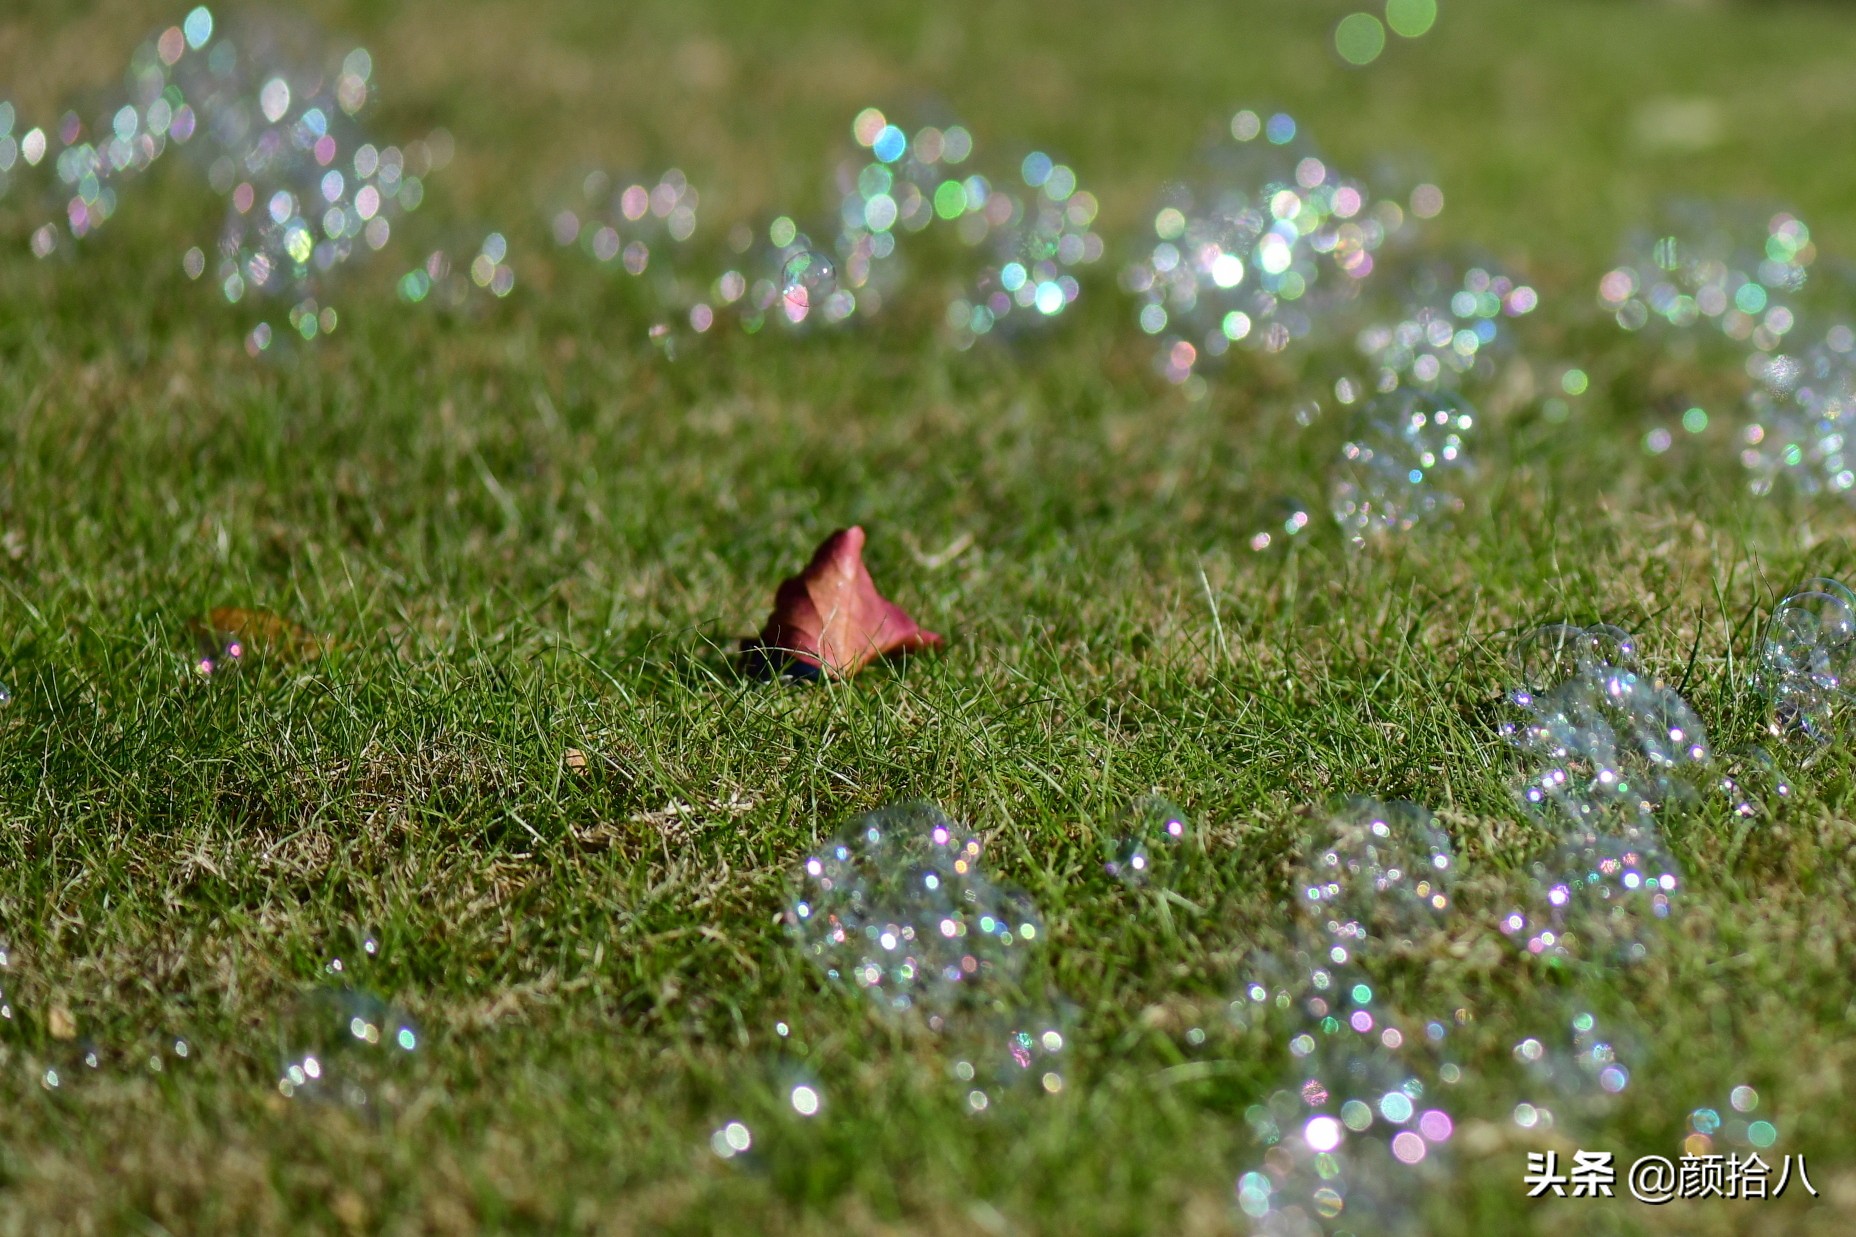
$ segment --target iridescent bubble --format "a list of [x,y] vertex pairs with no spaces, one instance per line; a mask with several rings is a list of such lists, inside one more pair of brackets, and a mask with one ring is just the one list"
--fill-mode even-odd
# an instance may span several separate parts
[[720,1159],[729,1160],[749,1152],[753,1145],[752,1131],[744,1122],[730,1121],[711,1134],[710,1148]]
[[1805,589],[1788,595],[1774,610],[1762,634],[1756,665],[1757,684],[1772,703],[1777,727],[1822,740],[1832,734],[1841,722],[1856,686],[1856,604],[1847,588],[1836,581],[1809,581]]
[[1455,861],[1449,839],[1421,806],[1403,802],[1385,804],[1373,799],[1356,799],[1336,811],[1315,837],[1301,869],[1306,879],[1301,891],[1309,910],[1333,945],[1355,953],[1366,940],[1409,942],[1432,933],[1450,904],[1450,889],[1455,877]]
[[1773,819],[1794,796],[1794,789],[1787,774],[1776,757],[1763,746],[1756,745],[1723,757],[1724,769],[1718,785],[1734,815],[1743,819]]
[[[1635,671],[1598,659],[1588,645],[1569,676],[1542,691],[1524,685],[1509,696],[1523,720],[1503,724],[1502,733],[1518,754],[1523,768],[1517,797],[1553,837],[1553,853],[1535,865],[1536,906],[1504,915],[1501,929],[1537,955],[1568,952],[1568,937],[1579,938],[1586,957],[1637,960],[1648,952],[1644,932],[1649,922],[1669,915],[1680,875],[1663,839],[1661,815],[1697,801],[1709,777],[1712,755],[1704,725],[1677,692]],[[1626,639],[1607,638],[1614,652],[1629,647]],[[1561,637],[1565,629],[1545,629]]]
[[266,610],[218,606],[202,618],[189,619],[184,626],[194,643],[193,670],[203,677],[222,675],[261,659],[280,664],[314,659],[327,650],[329,642],[298,624]]
[[1787,211],[1761,215],[1702,202],[1677,202],[1664,207],[1655,223],[1628,238],[1624,260],[1599,280],[1599,303],[1627,331],[1709,326],[1734,343],[1763,354],[1776,351],[1795,321],[1794,306],[1817,252],[1805,223]]
[[960,239],[985,254],[979,273],[947,307],[944,319],[956,347],[965,348],[987,335],[1037,329],[1066,313],[1081,295],[1080,269],[1101,259],[1104,243],[1093,227],[1099,208],[1096,196],[1080,188],[1076,172],[1036,150],[1019,163],[1022,192],[1003,176],[993,181],[977,175],[967,178],[968,206],[954,224]]
[[1105,872],[1125,883],[1137,886],[1165,877],[1177,858],[1178,850],[1191,834],[1191,828],[1184,815],[1170,802],[1157,796],[1149,796],[1136,803],[1108,845],[1109,854],[1104,864]]
[[1283,496],[1271,500],[1266,506],[1261,528],[1251,536],[1247,544],[1252,551],[1261,552],[1272,549],[1281,549],[1293,544],[1308,528],[1312,519],[1310,505],[1297,498]]
[[326,1100],[351,1108],[373,1111],[396,1104],[403,1098],[407,1066],[422,1044],[419,1031],[403,1011],[371,993],[350,989],[325,988],[306,993],[279,1028],[281,1060],[276,1090],[287,1099]]
[[951,1010],[1013,989],[1042,933],[1042,924],[1027,897],[995,885],[982,870],[980,841],[931,805],[915,804],[884,809],[861,818],[836,841],[805,860],[785,919],[802,952],[833,981],[861,990],[888,1010],[914,1013],[938,1031]]
[[836,290],[836,268],[828,257],[808,250],[794,255],[786,261],[781,273],[781,294],[787,303],[803,314],[813,306],[820,304]]
[[1122,285],[1136,297],[1138,326],[1159,344],[1155,363],[1167,381],[1186,385],[1204,364],[1226,356],[1234,347],[1275,353],[1306,337],[1357,295],[1358,283],[1373,271],[1374,253],[1405,220],[1395,203],[1372,203],[1364,186],[1340,173],[1298,138],[1295,120],[1282,112],[1266,118],[1246,108],[1232,117],[1230,137],[1203,153],[1187,176],[1167,186],[1151,215],[1151,232],[1140,259],[1123,270]]
[[1372,368],[1367,383],[1382,393],[1409,385],[1423,390],[1460,389],[1471,382],[1489,385],[1516,354],[1515,328],[1540,302],[1532,287],[1483,263],[1469,266],[1459,274],[1443,263],[1423,262],[1409,278],[1404,301],[1395,314],[1384,315],[1361,330],[1355,337],[1356,348]]
[[1422,521],[1434,521],[1463,509],[1463,490],[1476,471],[1466,445],[1477,418],[1468,404],[1446,391],[1423,391],[1401,388],[1368,400],[1356,416],[1348,441],[1343,445],[1330,483],[1330,508],[1347,539],[1358,548],[1371,539],[1409,530]]
[[1856,444],[1850,440],[1856,431],[1856,350],[1830,346],[1842,336],[1809,347],[1797,356],[1777,355],[1765,366],[1746,403],[1746,420],[1740,432],[1742,465],[1748,470],[1750,490],[1763,496],[1783,482],[1802,495],[1828,494],[1856,502]]
[[1238,1178],[1239,1206],[1265,1231],[1304,1231],[1295,1226],[1346,1215],[1351,1227],[1385,1232],[1411,1221],[1429,1177],[1440,1161],[1435,1151],[1450,1138],[1455,1125],[1436,1097],[1452,1076],[1433,1066],[1429,1048],[1448,1033],[1437,1019],[1420,1036],[1384,1003],[1383,982],[1398,953],[1434,937],[1449,906],[1455,860],[1447,838],[1422,807],[1359,798],[1342,805],[1317,824],[1296,875],[1298,927],[1293,963],[1257,958],[1251,977],[1228,1011],[1235,1026],[1283,1035],[1290,1065],[1285,1087],[1245,1114],[1259,1140],[1270,1147],[1261,1167]]
[[10,1027],[17,1023],[14,1007],[8,996],[7,986],[11,981],[11,972],[14,954],[4,940],[0,938],[0,1023]]
[[1387,26],[1396,34],[1405,38],[1417,38],[1427,33],[1435,23],[1438,11],[1437,0],[1387,0],[1385,7]]

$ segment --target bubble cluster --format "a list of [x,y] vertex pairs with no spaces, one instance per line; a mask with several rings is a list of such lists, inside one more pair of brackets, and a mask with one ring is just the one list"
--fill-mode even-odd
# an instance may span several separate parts
[[1082,291],[1075,271],[1100,259],[1105,246],[1093,226],[1099,207],[1094,195],[1080,188],[1075,171],[1041,151],[1033,151],[1020,162],[1017,179],[1025,186],[1023,196],[1007,182],[991,184],[982,177],[970,177],[963,187],[969,193],[967,209],[955,223],[962,240],[984,252],[979,273],[964,293],[949,302],[945,319],[958,348],[996,331],[1016,332],[1066,313]]
[[1475,411],[1460,397],[1443,390],[1423,391],[1402,387],[1367,400],[1358,412],[1331,476],[1329,495],[1330,509],[1349,542],[1358,548],[1376,537],[1407,531],[1419,523],[1444,517],[1463,509],[1463,489],[1476,472],[1466,444],[1476,422]]
[[26,126],[19,118],[16,105],[6,99],[0,99],[0,202],[6,199],[20,173],[31,168],[43,155],[44,134],[42,129]]
[[1043,929],[1035,910],[1026,896],[994,884],[982,871],[980,841],[931,805],[914,804],[884,809],[861,818],[840,839],[805,860],[785,919],[801,950],[830,979],[862,991],[887,1010],[919,1016],[933,1029],[942,1029],[950,1012],[1014,988]]
[[287,1099],[326,1100],[354,1109],[376,1110],[401,1100],[407,1064],[422,1044],[419,1032],[405,1012],[372,993],[346,988],[323,988],[306,994],[279,1028],[281,1057],[276,1090]]
[[977,1030],[968,1030],[950,1053],[948,1075],[963,1095],[963,1101],[969,1113],[984,1113],[1013,1091],[1030,1091],[1051,1095],[1060,1094],[1067,1086],[1077,1013],[1072,1007],[1061,1005],[1003,1009],[982,1020]]
[[600,264],[636,277],[645,275],[656,258],[660,265],[676,262],[696,231],[701,196],[682,171],[672,166],[653,182],[646,178],[617,178],[601,169],[590,172],[581,180],[579,201],[557,211],[552,220],[553,240],[562,247],[575,247]]
[[1192,831],[1184,814],[1168,801],[1157,796],[1149,796],[1135,804],[1116,835],[1108,843],[1104,869],[1107,874],[1131,886],[1140,886],[1157,879],[1163,879],[1175,860],[1177,850],[1186,842]]
[[834,244],[845,294],[866,315],[876,312],[903,287],[904,273],[898,248],[902,238],[951,227],[973,246],[986,235],[979,216],[970,214],[984,205],[991,184],[973,163],[974,143],[971,132],[959,124],[924,126],[911,135],[874,106],[860,110],[850,124],[856,152],[838,164],[833,182],[837,205]]
[[441,130],[403,147],[373,143],[359,120],[375,94],[372,56],[359,46],[337,56],[308,23],[276,15],[219,21],[203,6],[141,44],[131,57],[122,91],[95,121],[69,111],[49,131],[35,128],[15,139],[13,109],[0,110],[0,174],[14,161],[49,167],[60,218],[32,231],[31,250],[42,258],[97,231],[120,209],[127,186],[172,148],[183,147],[227,205],[217,241],[209,250],[195,244],[182,254],[182,270],[192,279],[210,278],[227,302],[268,301],[285,307],[281,323],[259,322],[245,338],[253,355],[271,351],[287,334],[306,342],[335,331],[340,319],[329,302],[335,273],[353,259],[386,247],[400,218],[420,206],[425,178],[451,158],[451,139]]
[[1797,732],[1821,741],[1832,735],[1842,723],[1856,689],[1856,594],[1838,580],[1817,578],[1809,580],[1775,606],[1762,634],[1756,664],[1757,684],[1772,704],[1776,728],[1782,732]]
[[446,249],[434,249],[421,264],[401,276],[396,286],[398,297],[407,304],[427,303],[443,309],[460,312],[480,303],[482,296],[504,299],[515,289],[516,274],[509,260],[510,254],[507,238],[500,232],[490,232],[475,248],[474,254],[467,246],[456,260]]
[[1371,385],[1382,393],[1406,386],[1459,389],[1469,380],[1492,382],[1502,358],[1516,353],[1513,322],[1535,311],[1540,299],[1532,287],[1480,265],[1470,267],[1459,276],[1451,276],[1434,264],[1427,264],[1412,277],[1407,299],[1396,320],[1376,322],[1359,331],[1355,346],[1371,367]]
[[1302,866],[1305,909],[1325,934],[1329,959],[1337,965],[1367,942],[1408,945],[1435,932],[1450,904],[1449,889],[1455,878],[1455,860],[1448,836],[1435,825],[1428,811],[1412,803],[1360,800],[1332,817],[1324,834],[1316,836]]
[[[1516,796],[1553,836],[1553,855],[1534,866],[1542,906],[1505,914],[1500,928],[1536,955],[1574,953],[1568,937],[1583,938],[1587,957],[1613,954],[1625,960],[1641,959],[1648,951],[1642,934],[1647,921],[1668,917],[1679,882],[1678,868],[1664,841],[1661,817],[1670,809],[1697,801],[1713,760],[1704,726],[1678,692],[1628,666],[1635,645],[1614,626],[1581,629],[1557,624],[1524,637],[1516,649],[1524,685],[1509,695],[1523,719],[1502,726],[1524,769]],[[1568,672],[1563,681],[1549,682],[1556,669]]]
[[1511,1055],[1520,1071],[1527,1098],[1514,1104],[1510,1119],[1521,1129],[1548,1129],[1563,1121],[1589,1123],[1609,1113],[1634,1079],[1630,1062],[1638,1056],[1635,1046],[1622,1040],[1615,1026],[1606,1026],[1593,1011],[1576,1005],[1573,1012],[1556,1020],[1553,1031],[1521,1037],[1512,1044]]
[[1783,482],[1804,495],[1827,493],[1856,501],[1856,444],[1849,441],[1856,428],[1856,331],[1839,325],[1799,356],[1781,355],[1771,357],[1746,401],[1746,422],[1741,430],[1741,463],[1748,470],[1750,490],[1763,496]]
[[1247,544],[1252,551],[1260,553],[1273,548],[1281,549],[1291,544],[1310,527],[1312,517],[1310,504],[1292,496],[1279,496],[1266,503],[1259,530],[1249,538]]
[[1229,1011],[1235,1024],[1285,1035],[1291,1070],[1287,1085],[1245,1113],[1254,1135],[1267,1147],[1262,1165],[1238,1178],[1238,1203],[1257,1232],[1398,1231],[1413,1226],[1419,1198],[1456,1126],[1439,1092],[1462,1076],[1459,1068],[1435,1063],[1452,1027],[1468,1016],[1407,1022],[1386,1007],[1383,988],[1400,953],[1433,945],[1449,910],[1457,863],[1447,837],[1424,808],[1361,798],[1345,804],[1315,828],[1298,875],[1298,943],[1289,967],[1262,960]]
[[1702,1156],[1719,1153],[1724,1149],[1749,1149],[1763,1151],[1773,1147],[1780,1137],[1780,1127],[1762,1107],[1762,1097],[1753,1086],[1743,1083],[1730,1088],[1726,1103],[1698,1107],[1688,1114],[1681,1152],[1687,1156]]
[[749,1153],[753,1146],[753,1135],[749,1125],[737,1120],[732,1120],[714,1130],[710,1138],[710,1148],[716,1156],[724,1160],[731,1160]]
[[1817,253],[1808,227],[1795,216],[1781,211],[1756,224],[1702,203],[1671,204],[1653,227],[1631,238],[1625,260],[1602,277],[1598,289],[1599,303],[1628,332],[1651,326],[1684,329],[1701,324],[1717,328],[1726,338],[1765,354],[1775,351],[1796,322],[1794,304]]
[[1357,296],[1359,282],[1374,270],[1374,254],[1406,220],[1395,201],[1369,202],[1366,187],[1334,170],[1300,139],[1294,118],[1283,112],[1264,117],[1248,108],[1232,116],[1229,140],[1208,151],[1191,177],[1168,186],[1152,216],[1152,236],[1142,257],[1123,271],[1122,285],[1137,298],[1140,329],[1160,342],[1156,365],[1169,382],[1186,384],[1204,359],[1224,357],[1234,346],[1275,353],[1310,335],[1322,317]]

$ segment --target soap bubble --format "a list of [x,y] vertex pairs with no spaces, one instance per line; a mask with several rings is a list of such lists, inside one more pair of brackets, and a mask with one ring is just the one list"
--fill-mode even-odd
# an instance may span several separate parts
[[571,202],[557,209],[551,221],[555,242],[564,247],[575,247],[601,265],[637,278],[652,272],[662,288],[673,286],[689,262],[689,246],[697,227],[701,195],[681,170],[672,166],[654,179],[647,176],[616,176],[600,169],[585,173]]
[[967,178],[968,207],[954,223],[960,238],[985,254],[977,277],[948,305],[944,317],[956,347],[969,348],[978,338],[999,332],[1016,333],[1044,325],[1064,314],[1081,295],[1080,269],[1101,259],[1104,244],[1093,228],[1099,207],[1094,195],[1080,188],[1075,171],[1035,150],[1021,162],[1017,175],[1023,191],[1008,179]]
[[1777,726],[1783,730],[1795,730],[1820,740],[1826,739],[1840,723],[1856,685],[1856,600],[1845,586],[1832,580],[1815,580],[1783,599],[1774,610],[1762,635],[1756,666],[1757,682],[1773,706]]
[[1746,400],[1746,422],[1741,431],[1741,462],[1748,471],[1750,489],[1757,494],[1769,494],[1781,480],[1806,496],[1825,493],[1856,501],[1856,445],[1848,441],[1856,430],[1856,334],[1845,328],[1796,356],[1775,356]]
[[1295,497],[1283,496],[1271,500],[1266,504],[1261,528],[1249,538],[1247,543],[1252,551],[1259,553],[1273,548],[1280,549],[1292,544],[1309,526],[1312,518],[1310,505]]
[[1155,879],[1163,879],[1175,860],[1178,850],[1192,832],[1183,813],[1168,801],[1157,796],[1149,796],[1135,804],[1108,847],[1109,854],[1103,866],[1107,874],[1133,886],[1144,885]]
[[315,659],[328,649],[329,642],[298,624],[266,610],[218,606],[203,617],[190,618],[184,625],[194,644],[193,670],[203,677],[228,674],[237,668],[264,660],[279,664]]
[[808,250],[790,257],[783,267],[781,290],[783,299],[802,312],[819,303],[836,290],[836,269],[828,257]]
[[1330,483],[1330,508],[1348,540],[1357,547],[1378,536],[1406,531],[1420,522],[1446,516],[1463,509],[1462,490],[1475,471],[1466,442],[1475,425],[1475,412],[1465,401],[1446,391],[1426,392],[1403,388],[1369,399],[1356,416],[1348,441],[1343,446]]
[[[1675,690],[1605,658],[1628,657],[1635,647],[1616,627],[1581,629],[1557,625],[1523,637],[1516,659],[1546,687],[1528,681],[1509,695],[1523,720],[1504,724],[1501,732],[1519,756],[1523,769],[1516,796],[1553,835],[1551,855],[1534,865],[1534,906],[1505,914],[1500,927],[1532,953],[1558,956],[1572,951],[1567,938],[1581,939],[1585,956],[1638,960],[1647,954],[1646,925],[1670,914],[1680,872],[1664,841],[1660,817],[1669,810],[1697,802],[1713,757],[1703,723]],[[1545,658],[1542,653],[1572,650],[1570,658]]]
[[1734,343],[1762,353],[1775,352],[1796,321],[1794,308],[1817,252],[1808,227],[1794,215],[1783,211],[1766,215],[1698,202],[1676,202],[1664,208],[1655,223],[1628,238],[1624,261],[1600,278],[1599,303],[1625,330],[1684,330],[1698,325],[1712,327]]
[[[1523,635],[1516,643],[1512,656],[1513,665],[1519,677],[1519,692],[1526,695],[1546,690],[1595,667],[1608,666],[1635,669],[1637,660],[1635,638],[1626,630],[1610,624],[1600,624],[1584,627],[1562,622],[1534,628]],[[1529,701],[1519,700],[1525,706]]]
[[730,1160],[748,1153],[753,1148],[753,1137],[750,1127],[740,1121],[729,1121],[712,1133],[710,1140],[711,1150],[721,1159]]
[[1356,348],[1370,365],[1369,385],[1382,392],[1410,385],[1422,390],[1459,389],[1471,380],[1486,384],[1494,380],[1503,361],[1516,353],[1515,322],[1533,312],[1539,300],[1533,288],[1484,264],[1472,265],[1459,275],[1441,263],[1424,263],[1410,278],[1405,301],[1396,314],[1385,316],[1362,329],[1355,338]]
[[978,1020],[976,1029],[967,1030],[951,1050],[947,1073],[957,1089],[966,1095],[968,1111],[976,1113],[990,1109],[1014,1092],[1053,1095],[1063,1092],[1069,1081],[1078,1014],[1072,1006],[1062,1003],[1022,1008],[1002,1008]]
[[1384,49],[1386,41],[1386,28],[1377,17],[1369,13],[1356,12],[1343,18],[1337,25],[1334,36],[1336,51],[1345,62],[1357,68],[1375,61]]
[[1455,876],[1455,860],[1448,836],[1435,825],[1429,812],[1411,803],[1382,804],[1372,799],[1356,799],[1331,815],[1325,829],[1318,831],[1303,862],[1305,910],[1319,921],[1326,936],[1343,950],[1355,953],[1367,940],[1389,940],[1407,943],[1432,933],[1451,903],[1449,892]]
[[491,232],[477,243],[452,250],[434,249],[420,265],[402,274],[395,287],[399,298],[407,304],[426,304],[452,311],[467,311],[489,303],[485,298],[505,299],[515,288],[516,278],[506,237],[500,232]]
[[31,169],[35,161],[21,146],[29,134],[39,134],[39,141],[44,137],[42,131],[28,124],[19,116],[16,104],[0,98],[0,202],[7,197],[17,178]]
[[278,1030],[282,1057],[276,1089],[286,1099],[327,1100],[353,1109],[373,1111],[401,1101],[407,1066],[421,1045],[420,1033],[405,1012],[369,992],[345,988],[323,988],[304,995]]
[[832,980],[862,990],[887,1010],[915,1013],[938,1031],[951,1010],[1015,986],[1043,929],[1035,909],[1024,895],[995,885],[982,870],[980,841],[931,805],[915,804],[884,809],[861,818],[840,839],[805,860],[785,919],[802,952]]
[[1357,798],[1340,805],[1316,824],[1297,874],[1297,945],[1290,964],[1259,958],[1228,1014],[1236,1025],[1281,1036],[1290,1063],[1286,1086],[1245,1114],[1253,1132],[1269,1149],[1261,1166],[1237,1179],[1238,1202],[1258,1232],[1311,1232],[1349,1230],[1399,1231],[1417,1224],[1418,1207],[1456,1127],[1439,1092],[1462,1074],[1453,1066],[1436,1067],[1433,1054],[1448,1032],[1444,1021],[1409,1022],[1387,1007],[1384,985],[1400,952],[1434,940],[1448,909],[1456,862],[1447,837],[1422,807]]
[[1794,789],[1778,759],[1763,746],[1755,745],[1722,758],[1725,768],[1718,785],[1734,816],[1744,819],[1775,817],[1793,797]]
[[1137,298],[1139,327],[1160,343],[1156,365],[1170,382],[1185,384],[1205,360],[1224,357],[1235,346],[1274,354],[1311,335],[1335,309],[1356,297],[1359,282],[1373,270],[1374,254],[1405,221],[1395,202],[1370,203],[1365,187],[1335,170],[1297,137],[1297,122],[1284,112],[1265,118],[1246,108],[1231,119],[1231,137],[1203,154],[1187,178],[1168,185],[1151,216],[1151,238],[1142,257],[1123,271],[1122,285]]

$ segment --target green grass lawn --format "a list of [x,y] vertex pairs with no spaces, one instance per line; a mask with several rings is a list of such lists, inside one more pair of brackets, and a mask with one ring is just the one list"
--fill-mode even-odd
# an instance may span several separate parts
[[[1809,220],[1826,263],[1856,257],[1848,166],[1856,24],[1841,5],[1445,2],[1435,31],[1351,72],[1332,53],[1337,3],[718,6],[351,1],[306,6],[374,51],[383,135],[448,126],[459,146],[418,218],[434,237],[508,233],[517,292],[473,318],[399,304],[391,281],[420,256],[400,249],[354,272],[339,331],[289,364],[247,360],[240,316],[179,266],[218,226],[212,200],[167,163],[76,256],[38,263],[24,250],[32,203],[0,202],[0,677],[14,697],[0,712],[0,992],[0,1232],[1231,1232],[1234,1181],[1263,1155],[1242,1115],[1290,1076],[1279,1039],[1231,1029],[1223,1013],[1251,952],[1283,948],[1307,809],[1355,793],[1426,803],[1455,839],[1465,881],[1447,942],[1383,976],[1406,1009],[1467,1011],[1453,1159],[1421,1218],[1423,1232],[1848,1232],[1855,1223],[1856,837],[1848,750],[1784,749],[1796,793],[1776,817],[1740,820],[1717,798],[1669,824],[1687,887],[1643,966],[1598,976],[1521,963],[1494,926],[1546,832],[1519,812],[1497,723],[1511,639],[1536,622],[1609,620],[1635,631],[1648,668],[1681,684],[1722,752],[1760,740],[1767,717],[1746,672],[1761,615],[1800,577],[1856,571],[1849,506],[1749,495],[1737,460],[1732,377],[1675,363],[1598,315],[1593,290],[1621,235],[1670,192],[1780,200]],[[1458,521],[1356,555],[1322,513],[1339,418],[1299,428],[1287,409],[1315,371],[1240,359],[1195,403],[1158,380],[1114,275],[1160,181],[1238,104],[1285,106],[1343,169],[1414,154],[1448,194],[1437,237],[1501,257],[1542,289],[1528,353],[1594,376],[1563,425],[1527,406],[1484,418],[1478,488]],[[955,353],[936,337],[933,306],[802,341],[718,333],[669,362],[650,346],[642,300],[547,238],[547,214],[578,168],[684,169],[704,191],[703,230],[817,209],[857,108],[948,108],[992,151],[1037,144],[1069,160],[1101,199],[1110,254],[1050,338]],[[861,811],[929,799],[980,831],[995,871],[1036,898],[1047,927],[1029,979],[1075,1007],[1068,1086],[969,1115],[935,1042],[822,982],[776,924],[799,859]],[[1524,1153],[1556,1146],[1677,1155],[1689,1112],[1750,1083],[1823,1197],[1671,1206],[1523,1198]],[[730,655],[821,537],[862,523],[877,583],[949,642],[945,652],[811,689],[741,682]],[[410,1011],[422,1041],[372,1115],[283,1098],[276,1087],[284,1020],[337,956],[351,980]],[[181,6],[29,0],[0,14],[0,89],[39,115],[110,85],[137,41]],[[1619,1104],[1547,1135],[1515,1127],[1512,1046],[1576,1002],[1627,1029],[1634,1079]],[[325,658],[204,681],[190,671],[186,621],[222,604],[273,609],[332,639]],[[1164,887],[1131,890],[1102,873],[1102,843],[1147,792],[1179,802],[1202,838]],[[1721,391],[1708,429],[1646,455],[1659,391]],[[1279,496],[1304,496],[1320,517],[1286,555],[1247,545]],[[1646,120],[1706,98],[1717,127],[1696,150],[1645,140]],[[708,1141],[730,1119],[754,1130],[753,1153],[724,1163]],[[826,1097],[809,1121],[786,1103],[798,1079]]]

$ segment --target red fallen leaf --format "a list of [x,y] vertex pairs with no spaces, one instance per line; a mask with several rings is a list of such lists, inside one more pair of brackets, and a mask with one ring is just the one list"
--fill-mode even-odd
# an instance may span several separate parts
[[823,671],[845,679],[879,657],[943,645],[943,637],[920,627],[905,610],[880,595],[861,557],[866,533],[856,526],[833,533],[819,547],[803,572],[783,581],[776,592],[773,612],[757,640],[743,643],[751,668],[815,676]]

